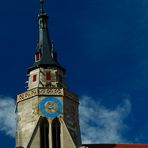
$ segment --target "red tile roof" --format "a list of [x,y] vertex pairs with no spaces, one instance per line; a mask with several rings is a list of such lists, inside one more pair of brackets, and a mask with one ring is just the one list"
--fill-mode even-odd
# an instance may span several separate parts
[[119,145],[118,145],[114,148],[148,148],[148,143],[147,145],[145,144],[121,144]]
[[85,144],[82,146],[86,146],[88,148],[148,148],[148,144]]

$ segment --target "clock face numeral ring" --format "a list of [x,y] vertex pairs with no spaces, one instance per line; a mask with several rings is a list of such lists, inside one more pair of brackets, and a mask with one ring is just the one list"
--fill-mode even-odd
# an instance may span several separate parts
[[60,113],[61,115],[62,109],[62,105],[60,100],[54,97],[46,97],[48,98],[44,98],[40,103],[39,106],[40,110],[42,113],[44,115],[49,118],[57,117]]

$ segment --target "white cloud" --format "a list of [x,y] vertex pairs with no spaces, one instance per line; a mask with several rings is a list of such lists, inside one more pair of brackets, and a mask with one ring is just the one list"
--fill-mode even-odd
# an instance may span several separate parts
[[91,97],[85,96],[84,95],[81,99],[80,103],[80,121],[82,138],[82,142],[90,144],[91,143],[127,143],[128,141],[122,135],[123,131],[127,128],[125,124],[124,125],[124,120],[129,114],[131,110],[131,104],[129,100],[130,99],[125,99],[123,103],[122,101],[122,104],[117,106],[115,109],[109,109],[104,106],[99,102],[95,100],[95,102]]
[[14,99],[13,99],[9,97],[0,97],[0,131],[5,133],[5,134],[10,136],[14,138],[15,136],[16,125],[15,118],[16,117],[15,114],[15,103]]
[[[80,121],[81,127],[82,139],[83,143],[124,143],[129,142],[124,138],[122,136],[122,131],[126,129],[126,125],[124,123],[124,119],[129,115],[131,108],[131,104],[129,100],[127,99],[126,98],[122,104],[117,106],[116,109],[112,110],[107,108],[101,104],[97,101],[94,101],[91,97],[85,96],[84,95],[81,99],[80,110]],[[5,133],[5,134],[10,136],[14,138],[15,136],[16,124],[15,117],[16,119],[15,110],[15,103],[14,99],[7,97],[0,97],[0,131]]]

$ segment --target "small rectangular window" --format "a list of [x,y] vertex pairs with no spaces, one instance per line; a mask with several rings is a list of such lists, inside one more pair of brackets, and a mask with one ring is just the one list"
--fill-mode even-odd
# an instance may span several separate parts
[[39,61],[40,59],[40,52],[37,52],[35,55],[35,61]]
[[33,82],[35,82],[37,78],[37,75],[33,75]]
[[50,72],[46,72],[46,80],[51,80],[51,76]]

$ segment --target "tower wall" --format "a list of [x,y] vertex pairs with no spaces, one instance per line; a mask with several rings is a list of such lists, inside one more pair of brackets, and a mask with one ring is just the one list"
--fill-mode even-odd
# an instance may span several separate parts
[[[36,145],[40,144],[40,133],[39,129],[40,129],[39,125],[40,121],[39,121],[41,117],[46,117],[42,112],[39,107],[42,100],[46,98],[50,98],[55,97],[61,102],[62,106],[62,112],[56,117],[58,117],[61,124],[61,139],[62,147],[60,148],[66,148],[68,143],[66,139],[69,139],[69,143],[70,143],[76,147],[77,147],[81,144],[80,133],[79,121],[78,110],[79,100],[77,96],[67,90],[63,88],[34,88],[36,89],[29,90],[17,96],[17,128],[16,147],[21,146],[25,148],[27,148],[27,147],[31,140],[34,143],[30,145]],[[54,117],[53,118],[49,118],[47,117],[47,118],[49,122],[49,142],[51,146],[52,133],[51,130],[51,124]]]

